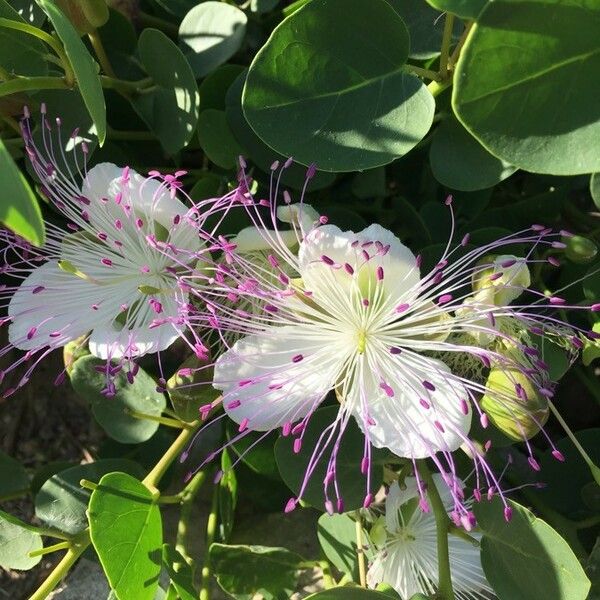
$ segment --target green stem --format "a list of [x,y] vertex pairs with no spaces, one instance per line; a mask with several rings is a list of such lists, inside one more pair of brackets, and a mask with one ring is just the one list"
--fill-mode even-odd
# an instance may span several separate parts
[[138,11],[138,16],[140,23],[143,27],[153,27],[162,31],[171,37],[177,37],[179,32],[178,27],[173,23],[141,11]]
[[359,571],[359,583],[361,587],[366,588],[366,563],[364,549],[362,520],[359,511],[355,511],[355,530],[357,549],[356,548]]
[[189,482],[180,495],[181,499],[181,506],[180,517],[177,528],[176,539],[176,548],[190,566],[193,566],[194,561],[187,551],[188,543],[189,526],[192,519],[192,511],[195,499],[203,484],[206,480],[206,471],[200,471]]
[[474,24],[474,21],[470,21],[466,26],[449,60],[448,65],[448,69],[453,70],[457,62],[463,47]]
[[142,412],[130,409],[126,412],[132,416],[137,419],[146,420],[159,423],[169,427],[181,429],[186,428],[187,424],[179,420],[160,416],[147,414]]
[[53,36],[42,30],[27,23],[4,18],[0,18],[0,27],[16,30],[20,31],[38,38],[47,44],[55,51],[57,55],[62,56],[64,55],[64,51],[60,43]]
[[326,590],[336,587],[336,583],[332,575],[330,563],[326,560],[320,560],[318,564],[322,571],[323,577],[323,584]]
[[600,523],[600,515],[596,515],[582,520],[576,521],[573,524],[574,528],[578,530],[581,529],[585,529],[589,528],[594,527]]
[[103,87],[109,89],[114,89],[118,91],[139,93],[149,86],[154,81],[150,77],[135,81],[130,81],[104,75],[100,75],[100,79]]
[[62,541],[64,542],[57,543],[53,545],[44,547],[40,549],[29,552],[28,555],[31,559],[38,556],[41,556],[52,553],[59,550],[68,549],[71,547],[71,543],[68,541]]
[[200,425],[200,421],[193,421],[188,427],[182,431],[169,448],[143,480],[144,485],[150,488],[155,488],[158,484],[171,464],[180,454],[190,441]]
[[438,594],[441,599],[446,600],[454,600],[454,594],[451,576],[448,540],[448,532],[450,521],[432,476],[425,461],[421,460],[418,466],[420,475],[427,486],[427,493],[435,518],[437,538],[438,568]]
[[38,77],[17,77],[0,84],[0,97],[24,91],[28,91],[46,89],[67,89],[70,87],[65,78],[46,76],[40,76]]
[[434,81],[440,81],[440,77],[438,73],[434,71],[427,69],[422,68],[415,65],[410,64],[406,63],[406,68],[415,74],[420,77],[427,78]]
[[480,543],[477,539],[470,535],[463,529],[454,525],[451,521],[448,525],[448,533],[455,536],[460,538],[474,546],[479,548]]
[[100,64],[105,74],[113,78],[117,78],[109,59],[97,30],[96,29],[87,35],[88,37]]
[[453,14],[447,12],[445,19],[439,62],[439,74],[442,79],[447,78],[448,67],[448,63],[450,52],[450,47],[452,40],[452,36],[455,18]]
[[54,589],[66,575],[70,569],[75,563],[88,546],[90,542],[88,530],[86,529],[74,539],[72,545],[67,551],[64,556],[44,581],[31,596],[28,600],[44,600]]
[[440,82],[434,81],[430,82],[427,86],[428,89],[432,95],[432,96],[436,97],[452,85],[452,78],[447,78]]
[[201,584],[199,598],[201,600],[210,600],[211,596],[211,570],[209,550],[215,539],[217,526],[218,512],[219,486],[214,486],[213,498],[212,499],[211,510],[208,516],[206,532],[206,547],[204,561],[201,574]]

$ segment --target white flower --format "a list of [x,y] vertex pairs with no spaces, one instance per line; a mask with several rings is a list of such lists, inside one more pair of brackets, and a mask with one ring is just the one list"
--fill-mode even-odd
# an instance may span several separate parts
[[234,420],[256,430],[269,430],[298,420],[308,415],[330,390],[336,390],[341,403],[341,418],[352,414],[372,445],[388,448],[400,456],[422,458],[440,451],[453,451],[462,444],[469,430],[471,415],[464,386],[441,361],[414,353],[430,338],[445,338],[449,330],[446,313],[430,302],[418,302],[421,280],[416,257],[390,232],[375,224],[358,234],[328,225],[312,230],[301,244],[294,267],[302,282],[264,308],[276,312],[277,325],[241,339],[215,362],[214,386],[223,391],[225,409]]
[[39,163],[36,155],[32,163],[46,173],[44,184],[51,199],[70,222],[70,231],[48,223],[48,241],[42,252],[46,262],[29,268],[25,261],[12,272],[25,277],[10,299],[8,314],[10,318],[9,339],[13,346],[25,350],[59,347],[89,333],[89,347],[92,354],[103,359],[129,358],[166,349],[179,337],[181,328],[179,317],[188,295],[179,288],[177,273],[181,266],[194,260],[202,246],[196,228],[190,225],[187,206],[174,197],[169,186],[155,178],[144,178],[134,171],[107,163],[97,165],[87,172],[80,189],[54,168]]
[[517,257],[513,255],[502,255],[494,257],[491,266],[474,277],[473,285],[475,293],[472,301],[490,305],[507,306],[522,294],[531,284],[531,278],[526,259]]
[[[381,528],[375,525],[380,531],[372,538],[377,548],[375,557],[367,572],[367,584],[372,588],[383,582],[393,587],[403,600],[408,600],[415,594],[434,595],[438,581],[438,562],[436,524],[433,513],[422,511],[418,505],[420,494],[414,477],[407,477],[402,490],[397,483],[391,484],[385,505],[385,515]],[[451,575],[455,594],[458,600],[472,600],[490,597],[491,589],[483,572],[480,556],[480,549],[462,538],[450,535],[448,539]],[[454,502],[449,490],[439,474],[434,474],[433,478],[443,503],[449,513],[452,509]],[[469,534],[479,542],[481,536],[474,531]]]

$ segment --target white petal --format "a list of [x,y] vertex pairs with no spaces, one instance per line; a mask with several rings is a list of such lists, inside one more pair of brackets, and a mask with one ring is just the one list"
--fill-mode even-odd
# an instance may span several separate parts
[[13,295],[8,306],[8,315],[13,318],[9,328],[9,339],[11,344],[20,349],[27,350],[46,346],[59,347],[89,331],[97,322],[101,322],[104,316],[91,308],[98,291],[95,286],[84,280],[59,269],[57,261],[52,261],[35,268],[23,282]]
[[[399,456],[411,458],[425,458],[439,451],[454,451],[461,445],[470,428],[471,414],[470,405],[467,414],[463,413],[461,401],[469,398],[463,385],[453,377],[448,367],[441,361],[419,356],[419,368],[409,364],[403,367],[399,359],[395,365],[397,378],[385,372],[385,383],[392,388],[394,395],[390,398],[381,387],[381,382],[376,379],[373,368],[368,366],[363,369],[362,378],[353,385],[350,397],[355,418],[374,446],[387,448]],[[365,401],[368,407],[369,416],[375,421],[375,425],[367,425],[363,411]],[[422,381],[428,381],[435,387],[434,391],[425,390]],[[430,405],[429,409],[423,408],[420,399],[425,399]]]
[[[415,256],[397,237],[379,225],[375,224],[358,233],[348,231],[343,233],[337,226],[327,225],[313,229],[301,244],[298,255],[300,272],[306,289],[312,291],[316,297],[331,296],[332,287],[346,291],[353,290],[367,298],[374,298],[378,285],[381,285],[385,296],[397,304],[411,300],[417,295],[420,278],[420,273]],[[377,272],[380,267],[383,272],[384,279],[378,284]],[[354,272],[351,276],[346,270],[345,265],[349,265]],[[323,257],[335,263],[333,267],[324,262]],[[381,253],[381,246],[390,248]],[[364,252],[368,253],[369,261],[365,257]]]
[[89,340],[89,348],[91,353],[101,359],[107,359],[140,356],[150,353],[155,353],[167,349],[179,336],[179,332],[168,322],[150,329],[150,325],[154,318],[166,319],[176,317],[178,313],[178,305],[174,298],[159,296],[163,309],[159,315],[147,310],[146,316],[137,322],[135,326],[130,328],[119,327],[114,320],[94,327]]
[[238,340],[233,347],[218,358],[215,364],[213,386],[223,392],[223,403],[226,411],[237,424],[248,418],[248,427],[253,430],[264,431],[281,426],[287,422],[293,422],[307,415],[315,405],[319,403],[335,381],[336,359],[328,363],[323,354],[323,341],[307,338],[300,327],[277,327],[263,335],[252,335]]

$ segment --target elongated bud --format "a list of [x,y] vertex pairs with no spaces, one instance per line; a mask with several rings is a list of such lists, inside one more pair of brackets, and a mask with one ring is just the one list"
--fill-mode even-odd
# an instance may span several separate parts
[[76,29],[82,35],[90,33],[103,25],[108,21],[109,15],[108,7],[105,0],[55,0],[55,2],[68,18]]
[[212,368],[206,368],[209,359],[202,360],[193,355],[184,361],[167,382],[166,388],[175,411],[182,420],[190,422],[198,418],[201,407],[211,402],[215,398],[214,390],[210,384],[212,377]]
[[594,242],[582,236],[575,235],[565,239],[566,246],[565,253],[566,257],[573,262],[581,264],[589,263],[597,256],[598,248]]
[[86,341],[87,336],[83,336],[67,343],[63,348],[63,360],[67,374],[70,376],[74,362],[82,357],[90,354]]
[[482,409],[496,427],[511,439],[518,440],[529,439],[537,434],[547,420],[549,412],[548,399],[531,382],[527,376],[517,370],[494,368],[489,374],[486,386],[486,393],[480,401],[480,405]]
[[475,294],[475,299],[499,306],[505,306],[509,304],[521,295],[522,291],[530,286],[531,282],[530,274],[525,259],[510,255],[504,255],[496,256],[488,255],[479,262],[480,269],[474,274],[472,283]]

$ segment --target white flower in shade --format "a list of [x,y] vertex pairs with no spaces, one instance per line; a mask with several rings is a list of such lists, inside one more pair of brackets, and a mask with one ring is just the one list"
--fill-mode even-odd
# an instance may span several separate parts
[[58,347],[89,333],[89,347],[92,354],[104,359],[130,357],[163,350],[172,344],[179,335],[179,327],[174,327],[187,296],[179,289],[176,273],[180,259],[172,259],[169,247],[188,259],[200,249],[201,244],[196,230],[185,221],[187,209],[160,181],[145,178],[133,171],[103,162],[87,172],[80,190],[68,190],[72,196],[59,198],[64,213],[77,228],[78,232],[66,232],[52,225],[48,225],[47,261],[27,272],[21,267],[24,278],[8,304],[9,340],[17,349],[32,350],[43,346]]
[[526,259],[517,257],[513,255],[501,255],[494,257],[487,257],[481,262],[491,264],[482,273],[478,273],[473,279],[474,296],[473,301],[490,305],[505,306],[517,299],[531,284],[531,278]]
[[[383,582],[393,587],[403,600],[408,600],[417,593],[434,596],[437,588],[438,573],[437,536],[435,518],[432,512],[423,512],[419,506],[420,495],[415,478],[406,477],[402,490],[397,482],[391,485],[385,503],[385,516],[373,526],[371,538],[376,548],[375,557],[367,572],[367,584],[372,588]],[[472,600],[490,598],[492,592],[481,566],[480,549],[462,538],[450,535],[448,539],[451,574],[455,595],[458,600]],[[434,474],[433,478],[443,503],[449,513],[453,510],[454,501],[440,474]],[[482,536],[471,530],[470,535],[478,541]]]

